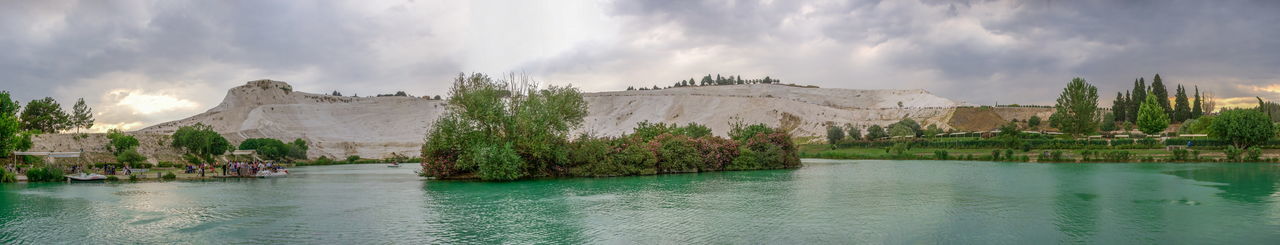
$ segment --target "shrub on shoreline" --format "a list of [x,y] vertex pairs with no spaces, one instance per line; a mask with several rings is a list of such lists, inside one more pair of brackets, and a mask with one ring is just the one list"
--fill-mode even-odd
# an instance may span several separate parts
[[503,181],[534,177],[576,176],[589,177],[698,172],[705,171],[791,168],[799,166],[799,156],[790,135],[762,124],[745,125],[734,123],[727,139],[712,135],[707,126],[691,123],[683,126],[644,122],[639,123],[632,134],[614,138],[597,138],[584,135],[572,141],[568,140],[567,132],[581,124],[586,112],[586,105],[578,89],[570,87],[554,87],[539,89],[526,79],[513,77],[509,80],[493,80],[481,73],[468,76],[460,75],[451,90],[447,113],[438,120],[427,136],[422,151],[423,176],[441,178],[477,178],[482,180]]

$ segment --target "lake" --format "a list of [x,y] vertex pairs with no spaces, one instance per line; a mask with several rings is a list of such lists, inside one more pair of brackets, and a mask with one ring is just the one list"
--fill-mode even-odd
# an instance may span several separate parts
[[335,243],[339,244],[430,243],[757,243],[783,244],[878,243],[1048,244],[1053,243],[1151,243],[1280,244],[1280,164],[1051,164],[939,161],[846,161],[805,159],[806,166],[797,170],[727,172],[615,178],[549,179],[499,183],[423,180],[412,173],[417,167],[386,168],[383,164],[297,167],[288,178],[129,183],[45,183],[0,185],[0,244],[93,243]]

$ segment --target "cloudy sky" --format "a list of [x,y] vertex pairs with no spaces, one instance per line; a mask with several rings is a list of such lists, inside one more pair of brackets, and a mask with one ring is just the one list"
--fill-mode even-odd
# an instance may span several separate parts
[[53,1],[0,1],[0,90],[9,90],[22,102],[50,95],[69,108],[76,98],[84,98],[97,111],[99,128],[138,128],[203,112],[219,103],[228,88],[256,79],[286,80],[298,91],[368,95],[403,90],[416,95],[445,94],[450,78],[461,72],[523,72],[549,84],[573,84],[587,91],[619,90],[628,86],[661,85],[710,73],[779,78],[788,83],[863,89],[922,88],[951,99],[978,104],[1050,104],[1071,77],[1082,77],[1099,87],[1106,106],[1118,91],[1131,88],[1133,79],[1160,73],[1167,83],[1196,85],[1228,103],[1251,103],[1253,96],[1280,100],[1280,1],[1202,1],[1198,0],[1134,1],[954,1],[932,0],[870,1],[422,1]]

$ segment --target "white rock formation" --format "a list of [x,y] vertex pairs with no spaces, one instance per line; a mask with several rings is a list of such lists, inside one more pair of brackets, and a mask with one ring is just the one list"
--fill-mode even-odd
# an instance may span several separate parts
[[[935,124],[945,129],[951,110],[957,103],[921,90],[861,90],[802,87],[758,84],[742,85],[674,88],[658,90],[587,93],[583,96],[589,104],[589,114],[579,131],[603,136],[629,133],[638,122],[646,121],[684,124],[694,122],[710,126],[716,134],[725,135],[731,122],[757,123],[794,128],[793,133],[798,136],[823,136],[827,125],[849,123],[865,127],[873,124],[886,125],[904,118],[912,118],[924,125]],[[417,156],[428,128],[446,110],[444,101],[410,97],[343,97],[292,91],[292,86],[282,82],[261,80],[231,89],[222,103],[206,112],[184,119],[163,123],[138,130],[135,134],[170,134],[181,126],[203,123],[209,125],[235,143],[247,138],[267,137],[289,141],[299,137],[309,142],[311,157],[326,156],[341,158],[350,155],[359,155],[366,158],[384,158],[393,154]]]

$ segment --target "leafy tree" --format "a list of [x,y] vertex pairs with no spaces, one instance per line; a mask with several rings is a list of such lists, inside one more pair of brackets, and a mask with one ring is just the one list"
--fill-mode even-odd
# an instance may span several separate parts
[[23,130],[36,130],[45,133],[55,133],[71,128],[69,115],[64,112],[59,104],[52,97],[46,97],[42,99],[31,101],[22,112],[20,119]]
[[341,96],[343,95],[339,92],[335,90],[336,91],[334,91],[330,94],[333,96]]
[[923,130],[920,124],[914,120],[909,118],[904,118],[899,121],[895,123],[888,126],[890,129],[891,135],[896,136],[903,136],[901,135],[892,135],[892,128],[896,125],[902,125],[906,127],[910,130],[911,134],[910,135],[915,137],[919,137],[923,134]]
[[1037,115],[1032,115],[1027,121],[1028,127],[1034,128],[1038,127],[1041,123],[1041,118]]
[[1167,114],[1172,114],[1172,109],[1170,104],[1168,90],[1164,85],[1160,76],[1156,74],[1153,79],[1151,86],[1151,94],[1147,97],[1155,96],[1162,110]]
[[120,129],[112,129],[108,131],[107,137],[109,140],[107,147],[114,155],[119,155],[126,151],[139,146],[139,142],[133,135],[124,134]]
[[1099,116],[1097,108],[1097,101],[1098,99],[1097,88],[1089,84],[1083,78],[1074,78],[1063,91],[1057,100],[1055,117],[1051,117],[1051,123],[1064,133],[1078,136],[1091,133],[1097,130]]
[[916,131],[912,130],[909,126],[902,124],[895,124],[890,127],[889,134],[895,137],[902,137],[904,136],[909,137],[913,137],[916,135]]
[[19,103],[10,98],[10,93],[6,91],[0,91],[0,157],[7,157],[11,155],[13,151],[25,150],[31,146],[30,137],[21,131],[21,126],[17,116],[19,108]]
[[866,137],[867,140],[874,140],[878,139],[885,138],[889,135],[887,133],[881,126],[877,125],[873,125],[869,127],[868,126]]
[[92,113],[92,109],[87,106],[83,98],[80,98],[73,107],[73,112],[71,115],[70,120],[73,127],[77,129],[87,129],[91,128],[94,124],[94,119]]
[[935,124],[930,124],[930,125],[926,127],[922,134],[926,137],[934,137],[944,132]]
[[1190,120],[1184,123],[1183,128],[1184,133],[1193,134],[1209,134],[1213,137],[1212,126],[1216,120],[1216,116],[1210,115],[1206,115],[1200,117],[1193,120]]
[[1191,118],[1201,118],[1204,114],[1202,108],[1202,99],[1199,89],[1198,91],[1198,86],[1195,86],[1194,100],[1192,105]]
[[836,144],[843,140],[845,136],[844,130],[841,127],[832,125],[827,127],[827,137],[828,143],[834,146]]
[[1114,112],[1110,112],[1105,114],[1100,124],[1099,130],[1106,132],[1115,131],[1116,127],[1117,120]]
[[1148,135],[1156,135],[1160,133],[1168,127],[1170,122],[1168,116],[1159,105],[1158,98],[1155,94],[1151,94],[1145,97],[1148,99],[1141,105],[1138,116],[1138,121],[1137,123],[1139,130]]
[[850,124],[845,125],[846,129],[846,133],[847,137],[851,140],[861,140],[862,138],[861,128],[854,126]]
[[201,123],[193,125],[180,127],[171,137],[172,141],[171,146],[184,150],[188,153],[201,158],[206,162],[211,162],[214,156],[223,154],[231,147],[228,141],[209,126]]
[[132,166],[147,160],[145,156],[137,152],[135,148],[129,148],[115,155],[117,162]]
[[729,135],[731,139],[741,142],[745,142],[753,137],[757,135],[764,135],[773,134],[775,130],[763,124],[755,124],[747,125],[740,122],[736,122],[731,124]]
[[1263,143],[1270,138],[1275,136],[1275,126],[1267,116],[1258,110],[1244,109],[1234,109],[1221,112],[1213,122],[1211,126],[1212,135],[1220,139],[1231,141],[1235,147],[1243,149]]
[[539,89],[526,77],[517,78],[513,75],[509,80],[496,81],[483,74],[460,74],[450,91],[448,112],[438,120],[427,136],[427,144],[423,146],[424,176],[447,177],[458,174],[474,173],[483,180],[511,180],[530,174],[541,175],[562,167],[560,164],[568,162],[569,151],[562,146],[568,144],[568,132],[580,125],[586,114],[586,104],[577,88],[552,86],[545,89]]
[[1175,104],[1172,115],[1172,122],[1182,122],[1192,117],[1192,113],[1190,107],[1191,106],[1186,93],[1185,89],[1182,85],[1178,85],[1176,89],[1175,98]]

